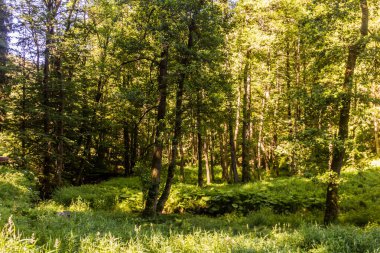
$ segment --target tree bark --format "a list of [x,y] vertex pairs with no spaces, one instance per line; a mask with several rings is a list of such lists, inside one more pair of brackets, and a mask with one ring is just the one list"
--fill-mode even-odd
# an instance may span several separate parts
[[157,111],[157,125],[155,135],[154,150],[151,165],[151,181],[147,196],[143,213],[144,216],[151,217],[156,215],[157,201],[159,193],[160,179],[161,170],[162,166],[162,158],[163,142],[162,137],[165,127],[164,120],[166,113],[167,99],[167,80],[168,68],[169,46],[164,43],[161,54],[161,59],[159,65],[158,83],[159,89],[159,103]]
[[[175,119],[174,133],[172,141],[172,145],[170,163],[168,169],[167,179],[164,190],[158,202],[157,208],[157,212],[160,213],[163,211],[166,202],[169,196],[175,172],[178,149],[179,143],[182,137],[182,130],[183,100],[184,86],[187,76],[184,70],[180,75],[177,88],[176,96]],[[181,64],[184,68],[189,67],[191,60],[191,51],[193,47],[194,39],[194,33],[196,29],[196,23],[194,15],[188,26],[188,37],[187,48],[188,50],[183,57],[181,61]]]
[[246,182],[250,181],[251,176],[249,166],[250,168],[249,161],[249,135],[250,113],[250,58],[251,53],[249,49],[247,52],[245,65],[244,70],[244,86],[243,107],[243,111],[242,142],[242,182]]
[[57,116],[56,136],[57,142],[56,146],[57,152],[57,160],[56,164],[57,167],[55,173],[55,179],[54,181],[55,187],[59,187],[63,184],[62,180],[62,176],[64,169],[64,144],[63,140],[64,136],[64,123],[63,119],[64,115],[64,102],[65,98],[64,91],[64,85],[62,73],[62,64],[60,56],[55,55],[54,59],[55,71],[58,87],[58,92],[57,111],[58,115]]
[[185,178],[185,173],[184,168],[185,164],[184,155],[183,143],[181,139],[179,146],[180,154],[180,181],[183,182],[184,182]]
[[232,109],[231,100],[230,102],[230,115],[228,123],[229,141],[230,151],[231,161],[231,165],[230,163],[231,168],[230,169],[234,184],[235,183],[239,182],[239,180],[237,170],[237,160],[236,153],[235,138],[233,130],[233,126]]
[[211,181],[214,182],[215,182],[215,167],[214,150],[214,142],[213,135],[212,132],[209,140],[210,142],[210,157],[211,173]]
[[205,166],[206,170],[206,179],[207,185],[211,184],[211,171],[209,161],[209,154],[208,150],[209,148],[207,135],[205,136],[204,147]]
[[54,7],[52,1],[47,1],[46,4],[47,19],[46,22],[46,42],[45,40],[46,47],[44,53],[44,64],[42,86],[42,93],[43,119],[43,123],[44,143],[42,171],[43,176],[41,184],[41,194],[43,199],[49,198],[53,191],[52,178],[53,173],[51,157],[51,152],[52,150],[50,136],[50,84],[50,61],[51,55],[50,48],[52,45],[52,38],[54,35],[53,15]]
[[227,164],[226,160],[227,160],[226,156],[225,147],[224,143],[225,144],[223,136],[223,133],[219,133],[219,142],[220,160],[220,164],[222,168],[222,179],[225,181],[229,181],[228,167]]
[[201,111],[201,92],[199,89],[197,92],[197,99],[196,97],[197,102],[196,115],[197,143],[197,150],[198,170],[198,185],[199,187],[203,187],[203,177],[202,160],[203,142],[202,138]]
[[[7,58],[8,48],[8,35],[7,22],[8,14],[6,6],[6,4],[4,0],[0,0],[0,101],[6,98],[5,93],[7,80],[6,75]],[[3,127],[2,127],[4,119],[5,119],[6,112],[1,106],[0,108],[0,130],[1,132]]]
[[357,59],[360,54],[364,51],[367,42],[368,28],[368,20],[369,18],[367,2],[366,0],[360,0],[360,4],[362,15],[360,32],[361,32],[360,38],[353,44],[349,48],[343,85],[343,92],[341,99],[341,105],[339,117],[339,122],[338,139],[333,148],[333,156],[331,165],[332,175],[328,184],[326,198],[326,206],[324,219],[324,223],[327,224],[331,223],[337,220],[339,211],[338,200],[338,181],[343,164],[343,160],[345,155],[345,142],[348,136],[348,127],[352,94],[354,73]]
[[131,176],[131,146],[130,142],[131,142],[129,130],[129,124],[126,122],[125,121],[123,128],[123,132],[124,150],[124,172],[125,176]]

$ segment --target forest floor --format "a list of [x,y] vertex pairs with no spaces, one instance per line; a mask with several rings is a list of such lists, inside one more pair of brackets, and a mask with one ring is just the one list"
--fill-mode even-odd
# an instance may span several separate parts
[[[339,223],[325,227],[322,223],[323,217],[324,196],[326,188],[323,176],[306,178],[300,177],[284,177],[264,180],[243,185],[214,184],[200,189],[192,183],[193,179],[189,176],[187,183],[175,183],[164,214],[154,219],[144,219],[140,217],[143,200],[143,184],[139,178],[115,178],[96,185],[85,185],[78,187],[66,187],[58,190],[50,201],[38,201],[34,176],[26,171],[15,171],[4,166],[0,167],[0,252],[204,252],[380,252],[380,161],[372,161],[360,169],[344,168],[340,185],[340,198],[341,211]],[[57,214],[63,211],[70,211],[62,215]],[[186,172],[191,175],[191,168]]]

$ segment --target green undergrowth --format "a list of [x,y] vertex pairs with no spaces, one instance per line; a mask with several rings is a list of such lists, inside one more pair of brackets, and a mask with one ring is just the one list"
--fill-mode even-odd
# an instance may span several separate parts
[[173,187],[172,195],[168,202],[167,208],[167,212],[187,212],[217,215],[234,212],[248,213],[252,211],[256,211],[264,207],[270,208],[277,213],[293,213],[299,211],[321,210],[324,205],[324,193],[320,184],[309,179],[295,178],[277,179],[241,185],[211,185],[201,189],[191,185],[179,184]]
[[[154,220],[146,220],[124,212],[112,211],[95,211],[80,209],[74,212],[74,206],[71,207],[73,211],[72,218],[56,217],[51,211],[62,208],[51,203],[39,207],[36,213],[35,221],[31,222],[29,231],[17,232],[17,227],[11,219],[1,232],[0,241],[0,252],[161,252],[348,252],[380,252],[380,228],[376,226],[368,226],[361,228],[350,226],[330,226],[326,228],[316,224],[302,222],[296,227],[289,224],[277,224],[269,226],[257,225],[251,223],[255,216],[253,214],[246,216],[229,215],[213,218],[205,216],[183,215],[166,215]],[[265,213],[260,214],[265,217]]]
[[[200,189],[194,184],[177,183],[173,185],[170,197],[165,208],[165,213],[181,213],[204,214],[216,216],[234,212],[244,214],[266,208],[278,214],[288,214],[292,213],[311,214],[324,210],[326,185],[318,178],[289,177],[270,179],[264,181],[233,185],[223,184],[213,184]],[[341,222],[363,226],[369,223],[380,223],[380,171],[378,167],[369,166],[362,170],[347,170],[343,172],[340,187]],[[55,194],[53,199],[58,203],[67,206],[79,199],[87,203],[91,208],[107,210],[122,210],[132,212],[140,212],[143,206],[143,199],[142,187],[139,178],[118,178],[96,185],[86,185],[78,187],[68,187],[58,190]]]
[[[85,185],[78,187],[65,187],[56,191],[52,200],[36,203],[35,178],[29,173],[0,167],[1,228],[0,239],[0,252],[380,252],[380,176],[379,166],[369,166],[364,169],[358,170],[347,169],[343,172],[340,187],[341,205],[340,225],[322,227],[324,197],[326,185],[317,178],[308,179],[299,177],[270,179],[243,185],[214,184],[201,189],[190,183],[175,183],[164,214],[153,219],[144,219],[139,216],[143,206],[143,188],[139,178],[117,178],[95,185]],[[70,217],[58,216],[57,212],[70,211]]]
[[23,215],[31,209],[33,205],[38,199],[38,193],[36,189],[36,180],[34,176],[30,172],[26,171],[17,171],[13,169],[4,166],[0,166],[0,226],[3,226],[11,215],[18,217],[18,219],[23,219]]
[[92,184],[84,185],[77,187],[72,186],[59,189],[54,193],[53,200],[63,205],[68,206],[77,201],[82,200],[88,204],[90,208],[105,210],[111,210],[119,208],[123,209],[125,211],[141,211],[143,200],[142,187],[139,178],[135,177],[136,178],[115,178],[108,181],[93,185]]

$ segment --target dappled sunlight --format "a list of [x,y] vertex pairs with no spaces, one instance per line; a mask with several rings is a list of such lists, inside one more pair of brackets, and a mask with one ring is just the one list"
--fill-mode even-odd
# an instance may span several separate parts
[[372,160],[369,164],[372,166],[377,168],[380,169],[380,159],[375,159],[377,160]]

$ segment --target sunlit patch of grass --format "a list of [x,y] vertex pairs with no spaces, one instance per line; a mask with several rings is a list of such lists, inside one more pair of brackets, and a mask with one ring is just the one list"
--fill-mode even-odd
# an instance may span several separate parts
[[[36,229],[36,238],[43,238],[38,240],[33,237],[23,237],[13,232],[7,227],[3,228],[3,233],[0,239],[0,252],[195,252],[336,252],[380,252],[380,230],[379,226],[370,226],[362,229],[349,226],[330,226],[326,228],[321,226],[304,223],[297,228],[293,228],[286,224],[280,224],[269,227],[235,228],[229,229],[227,225],[224,229],[201,228],[196,225],[184,231],[181,226],[176,226],[172,217],[167,217],[155,223],[147,222],[139,218],[125,216],[124,225],[119,222],[119,227],[124,226],[122,230],[114,223],[105,222],[102,229],[92,224],[92,230],[83,228],[83,224],[72,224],[71,229],[64,229],[70,221],[66,221],[60,220],[61,228],[56,227],[47,232]],[[112,214],[107,215],[104,220],[99,219],[101,214],[94,213],[92,217],[97,219],[92,223],[101,223],[111,218]],[[214,224],[222,220],[218,218],[202,217],[203,222]],[[233,220],[237,222],[236,217],[225,217]],[[190,222],[198,217],[190,217]],[[92,222],[82,217],[88,224]]]

